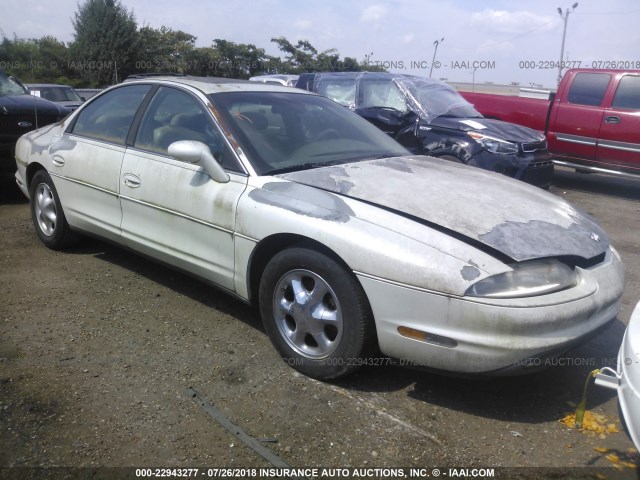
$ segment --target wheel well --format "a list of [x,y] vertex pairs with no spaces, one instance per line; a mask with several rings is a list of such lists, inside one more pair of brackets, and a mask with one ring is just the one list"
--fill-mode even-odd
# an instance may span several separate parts
[[40,170],[46,170],[43,165],[42,165],[38,163],[30,163],[27,167],[26,172],[26,176],[27,178],[25,179],[27,184],[26,186],[29,191],[30,189],[32,180],[36,173]]
[[317,251],[331,257],[349,271],[351,270],[344,260],[332,250],[319,242],[311,238],[295,234],[274,234],[262,240],[254,250],[249,261],[248,276],[250,301],[253,305],[257,302],[260,282],[263,273],[270,259],[278,253],[294,245],[301,247],[306,247]]
[[[249,261],[248,273],[249,293],[249,300],[251,304],[257,307],[259,292],[260,281],[266,267],[271,258],[281,251],[293,246],[309,248],[322,253],[330,257],[344,267],[346,271],[352,274],[352,270],[342,258],[332,250],[321,243],[311,238],[295,234],[275,234],[262,240],[254,250]],[[379,353],[379,349],[376,324],[374,316],[367,298],[367,305],[371,320],[371,329],[366,341],[368,350],[367,355],[374,356]]]

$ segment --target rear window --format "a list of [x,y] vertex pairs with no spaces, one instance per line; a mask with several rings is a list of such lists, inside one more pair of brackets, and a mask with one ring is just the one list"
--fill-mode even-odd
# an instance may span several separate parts
[[611,77],[609,74],[593,73],[578,73],[575,77],[569,91],[568,100],[570,103],[583,105],[596,106],[602,105],[601,104]]
[[640,76],[627,75],[622,78],[619,84],[611,106],[616,108],[640,110]]

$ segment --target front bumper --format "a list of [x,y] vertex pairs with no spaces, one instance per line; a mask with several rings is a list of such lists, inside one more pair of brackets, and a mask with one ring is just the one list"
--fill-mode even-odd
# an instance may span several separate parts
[[14,162],[14,164],[17,168],[15,175],[16,183],[24,195],[28,198],[30,197],[29,192],[29,187],[27,184],[26,165],[20,162]]
[[554,171],[554,165],[550,154],[547,150],[532,152],[522,152],[510,155],[492,153],[486,150],[483,150],[469,159],[469,165],[477,166],[481,168],[503,174],[513,178],[518,179],[538,187],[546,189],[550,187]]
[[[494,300],[466,297],[456,297],[388,282],[365,274],[357,274],[370,302],[374,314],[380,350],[383,354],[399,360],[401,364],[462,373],[494,374],[521,368],[546,366],[531,361],[532,357],[542,359],[559,355],[610,321],[617,315],[624,282],[623,268],[619,256],[610,249],[603,263],[587,269],[578,269],[580,280],[576,287],[552,294],[535,297],[505,300]],[[399,329],[426,332],[434,341],[410,338],[399,333]]]

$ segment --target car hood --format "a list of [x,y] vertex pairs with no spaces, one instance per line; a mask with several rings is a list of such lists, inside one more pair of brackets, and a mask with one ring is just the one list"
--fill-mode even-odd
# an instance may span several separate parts
[[23,94],[25,95],[8,95],[0,96],[0,117],[4,114],[9,114],[13,115],[22,114],[33,114],[35,108],[39,115],[56,116],[62,116],[67,114],[70,110],[44,99],[31,95]]
[[324,167],[277,175],[282,179],[320,189],[380,207],[440,230],[480,247],[496,251],[516,261],[521,261],[539,258],[565,256],[589,259],[605,252],[609,244],[607,235],[595,220],[555,195],[498,174],[425,156],[407,156],[364,161],[342,165]]
[[518,143],[533,143],[543,141],[545,138],[542,133],[527,127],[493,119],[481,118],[461,118],[440,116],[435,118],[429,122],[429,126],[465,131],[465,132],[474,131],[482,134],[500,139]]

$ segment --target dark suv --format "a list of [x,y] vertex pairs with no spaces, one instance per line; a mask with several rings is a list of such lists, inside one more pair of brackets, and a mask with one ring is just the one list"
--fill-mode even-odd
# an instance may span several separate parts
[[14,151],[16,142],[20,136],[30,131],[63,119],[71,110],[44,99],[31,95],[25,86],[17,79],[7,75],[0,69],[0,172],[6,172],[15,171],[16,167],[14,156]]
[[439,81],[408,75],[372,72],[301,74],[295,87],[315,92],[331,99],[351,109],[391,136],[414,153],[439,157],[497,172],[543,188],[549,188],[553,172],[553,166],[544,135],[532,129],[501,121],[485,118],[453,88]]

